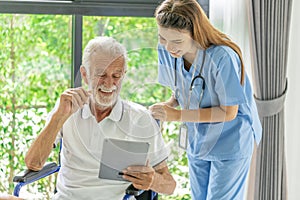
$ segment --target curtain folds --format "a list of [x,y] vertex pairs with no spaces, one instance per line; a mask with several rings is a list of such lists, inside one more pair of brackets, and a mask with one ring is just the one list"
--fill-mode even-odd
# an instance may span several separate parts
[[255,171],[255,177],[251,177],[255,183],[253,198],[256,200],[282,200],[287,199],[285,151],[284,112],[284,102],[287,89],[286,67],[287,63],[290,23],[292,0],[248,0],[249,6],[249,14],[251,37],[251,43],[250,41],[253,68],[252,74],[254,82],[254,90],[256,99],[263,128],[263,135],[262,140],[256,152],[256,164],[255,169],[250,169]]

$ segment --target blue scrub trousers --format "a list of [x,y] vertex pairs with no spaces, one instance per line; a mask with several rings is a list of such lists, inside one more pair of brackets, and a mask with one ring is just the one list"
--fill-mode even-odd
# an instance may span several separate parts
[[242,159],[231,160],[211,161],[207,161],[198,159],[188,156],[190,177],[190,181],[192,196],[193,200],[244,200],[244,192],[246,184],[247,178],[248,173],[251,161],[251,157]]

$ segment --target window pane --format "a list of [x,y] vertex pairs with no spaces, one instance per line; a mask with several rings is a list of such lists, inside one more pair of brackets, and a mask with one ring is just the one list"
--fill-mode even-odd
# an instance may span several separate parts
[[93,38],[100,35],[111,36],[123,44],[124,44],[128,52],[128,69],[121,93],[122,99],[131,100],[146,105],[150,105],[161,100],[166,97],[167,90],[156,83],[157,77],[157,26],[154,18],[128,17],[84,17],[83,22],[83,49],[88,41]]
[[[1,95],[0,100],[0,117],[1,121],[0,126],[0,146],[1,151],[0,168],[1,191],[12,193],[12,183],[10,174],[15,175],[25,167],[24,160],[24,155],[32,141],[36,136],[44,125],[47,113],[53,107],[56,100],[61,92],[70,85],[71,47],[70,43],[71,39],[71,17],[67,16],[53,15],[24,15],[0,14],[0,21],[0,80]],[[53,191],[47,195],[52,195]],[[42,188],[38,188],[41,192]]]

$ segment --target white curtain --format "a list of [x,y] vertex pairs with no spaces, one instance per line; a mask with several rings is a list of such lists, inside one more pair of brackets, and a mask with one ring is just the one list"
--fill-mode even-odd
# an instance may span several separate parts
[[294,0],[293,5],[291,26],[290,43],[288,63],[288,73],[289,89],[286,100],[286,116],[286,136],[287,164],[288,186],[288,192],[289,200],[296,200],[300,198],[300,172],[299,168],[300,164],[300,151],[299,146],[300,142],[299,121],[300,106],[299,102],[300,96],[300,89],[299,85],[300,81],[299,77],[300,73],[299,57],[300,47],[300,11],[300,1]]
[[209,17],[212,24],[217,28],[228,35],[234,42],[238,44],[242,51],[243,56],[245,64],[246,70],[251,81],[252,81],[251,70],[251,63],[249,39],[249,27],[246,1],[240,0],[214,0],[209,2]]

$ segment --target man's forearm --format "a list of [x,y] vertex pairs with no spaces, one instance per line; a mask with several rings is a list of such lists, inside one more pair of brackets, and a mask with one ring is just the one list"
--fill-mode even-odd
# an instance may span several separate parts
[[158,173],[156,172],[154,176],[154,180],[152,186],[151,185],[151,190],[155,191],[159,193],[170,195],[173,194],[174,191],[176,186],[176,182],[175,181],[171,175],[172,174],[166,173]]
[[158,165],[154,167],[155,172],[154,177],[153,183],[152,183],[150,188],[154,191],[159,193],[168,194],[168,195],[173,194],[174,191],[176,186],[176,182],[170,173],[167,164],[165,160]]
[[46,161],[51,152],[58,132],[59,132],[63,125],[66,119],[65,119],[58,117],[54,114],[49,122],[46,126],[41,132],[31,146],[28,151],[25,157],[25,162],[28,169],[34,170],[36,171],[41,169]]

